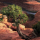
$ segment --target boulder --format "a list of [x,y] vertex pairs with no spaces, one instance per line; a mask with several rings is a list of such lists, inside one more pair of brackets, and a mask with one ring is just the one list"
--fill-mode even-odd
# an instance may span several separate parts
[[[17,28],[15,25],[15,27],[11,24],[13,23],[7,22],[3,24],[6,24],[9,28],[9,26],[14,30],[18,29]],[[25,26],[21,24],[19,24],[20,29],[23,30],[25,29]]]
[[4,27],[7,28],[7,27],[4,23],[0,23],[0,27]]
[[[26,39],[21,39],[21,38],[17,32],[16,30],[15,32],[13,31],[9,28],[2,28],[3,30],[0,29],[1,30],[0,33],[0,40],[18,40],[16,39],[20,40],[24,40]],[[30,29],[26,28],[26,30],[21,31],[28,36],[29,36],[29,35],[32,31],[32,29],[28,28]],[[5,32],[3,31],[6,30]]]
[[25,26],[21,24],[19,24],[20,29],[23,30],[25,29]]

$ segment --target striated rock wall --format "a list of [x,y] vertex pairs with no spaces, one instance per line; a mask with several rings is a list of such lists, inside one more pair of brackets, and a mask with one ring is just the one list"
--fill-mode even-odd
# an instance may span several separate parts
[[40,11],[40,3],[38,2],[37,1],[40,1],[40,0],[36,0],[35,2],[35,0],[0,0],[2,2],[6,2],[15,4],[21,6],[21,7],[27,9],[25,10],[34,11]]
[[21,7],[28,9],[26,10],[33,11],[40,11],[40,4],[38,5],[39,4],[35,5],[28,4],[30,5],[26,4],[25,7],[24,6],[24,5]]

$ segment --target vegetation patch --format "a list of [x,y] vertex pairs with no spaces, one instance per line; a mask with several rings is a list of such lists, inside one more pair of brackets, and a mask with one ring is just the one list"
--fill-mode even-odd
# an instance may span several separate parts
[[33,29],[36,29],[37,32],[40,33],[40,22],[39,22],[33,26]]

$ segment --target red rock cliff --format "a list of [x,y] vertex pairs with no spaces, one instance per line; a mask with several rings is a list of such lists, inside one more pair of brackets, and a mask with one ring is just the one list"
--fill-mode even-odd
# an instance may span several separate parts
[[36,1],[40,1],[38,0],[34,1],[36,0],[0,0],[0,2],[6,2],[15,4],[21,6],[21,7],[27,9],[25,10],[34,11],[40,11],[40,3]]

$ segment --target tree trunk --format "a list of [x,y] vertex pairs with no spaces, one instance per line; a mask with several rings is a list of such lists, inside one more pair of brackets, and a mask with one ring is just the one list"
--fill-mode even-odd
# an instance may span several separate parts
[[24,39],[26,40],[30,39],[30,37],[24,34],[20,31],[19,24],[17,24],[17,31],[19,35],[20,36]]
[[[31,37],[28,36],[24,34],[20,31],[19,24],[17,24],[17,31],[20,37],[21,36],[23,39],[28,40],[31,39]],[[31,33],[34,35],[34,38],[38,36],[34,32]],[[33,38],[33,37],[32,38]]]

